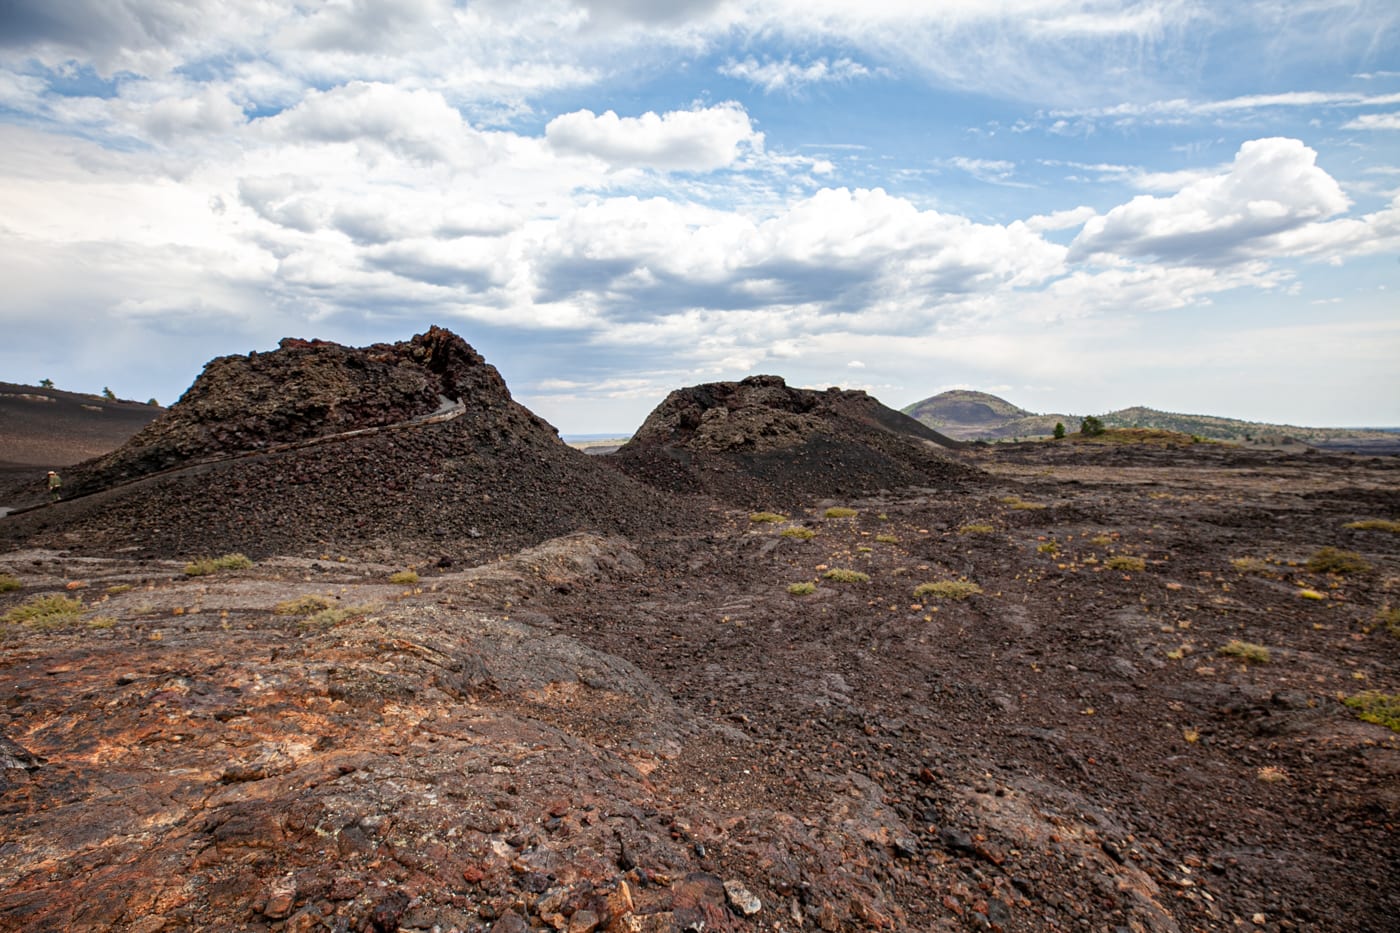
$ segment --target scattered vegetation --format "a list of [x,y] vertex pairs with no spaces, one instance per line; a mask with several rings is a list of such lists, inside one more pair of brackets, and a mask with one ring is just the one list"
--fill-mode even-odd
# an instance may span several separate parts
[[970,581],[960,580],[946,580],[919,584],[913,591],[916,599],[934,598],[960,600],[983,593],[982,588],[977,584]]
[[1110,545],[1114,542],[1114,538],[1108,534],[1099,534],[1090,539],[1093,544],[1100,547],[1106,547]]
[[1369,571],[1372,567],[1360,554],[1328,546],[1320,549],[1310,558],[1306,565],[1307,569],[1312,572],[1341,574],[1362,573]]
[[833,519],[840,518],[848,518],[858,516],[858,510],[846,507],[830,507],[824,511],[825,517]]
[[7,573],[0,573],[0,593],[13,591],[22,588],[23,585],[17,577]]
[[895,535],[889,534],[878,534],[875,539],[879,543],[894,544],[898,544],[898,539]]
[[419,575],[413,570],[404,570],[392,574],[389,579],[390,583],[398,585],[410,585],[418,583],[420,579]]
[[53,628],[75,623],[84,611],[82,600],[61,595],[49,595],[34,598],[8,611],[0,620],[7,624],[20,624],[39,629]]
[[213,574],[221,571],[246,569],[253,566],[253,561],[241,553],[229,553],[216,558],[201,558],[191,562],[184,567],[184,574],[191,576],[199,576]]
[[868,574],[858,571],[848,569],[834,568],[824,572],[824,578],[837,582],[850,583],[864,583],[869,582],[870,578]]
[[1146,562],[1144,558],[1126,555],[1115,555],[1105,560],[1105,565],[1108,569],[1132,572],[1140,572],[1145,570]]
[[1346,523],[1343,527],[1356,530],[1367,530],[1384,531],[1394,533],[1400,533],[1400,521],[1376,519],[1367,519]]
[[755,512],[750,514],[750,521],[754,523],[780,523],[786,521],[787,517],[778,513],[765,511]]
[[1400,607],[1390,607],[1381,610],[1377,613],[1376,620],[1378,624],[1384,627],[1389,634],[1396,637],[1400,637]]
[[1218,654],[1231,657],[1235,657],[1247,662],[1256,663],[1268,663],[1270,659],[1270,653],[1268,648],[1257,644],[1235,639],[1216,650]]
[[1036,550],[1040,553],[1052,555],[1058,554],[1058,543],[1052,540],[1038,544]]
[[812,595],[816,590],[816,585],[811,582],[799,582],[788,585],[787,592],[796,596]]
[[111,628],[115,626],[117,621],[113,616],[95,616],[89,619],[86,624],[88,628],[101,630]]
[[362,615],[368,610],[364,607],[350,607],[348,608],[327,608],[303,618],[300,623],[303,627],[329,627],[340,623],[354,616]]
[[807,540],[816,536],[816,532],[811,529],[803,527],[794,527],[786,529],[781,532],[781,537],[793,538]]
[[1016,496],[1012,496],[1001,497],[1000,501],[1014,510],[1041,510],[1048,507],[1043,504],[1030,502],[1023,500]]
[[108,596],[114,596],[129,592],[135,588],[132,584],[114,584],[107,587],[105,591]]
[[334,604],[334,600],[325,596],[311,594],[278,603],[274,608],[274,613],[280,615],[293,615],[302,616],[311,615],[331,608]]
[[992,525],[983,523],[969,523],[961,526],[957,529],[959,534],[972,535],[985,535],[994,533],[994,528]]
[[1253,557],[1239,557],[1231,560],[1231,565],[1238,571],[1242,573],[1268,573],[1272,569],[1267,561],[1261,558]]
[[1361,720],[1384,726],[1396,732],[1400,732],[1400,694],[1387,694],[1377,691],[1366,691],[1343,699],[1344,704],[1353,709]]

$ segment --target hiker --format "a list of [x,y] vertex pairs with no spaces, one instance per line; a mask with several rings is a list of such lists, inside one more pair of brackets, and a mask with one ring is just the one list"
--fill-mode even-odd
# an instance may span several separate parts
[[51,501],[55,502],[59,501],[62,482],[58,474],[54,470],[49,470],[47,476],[47,483]]

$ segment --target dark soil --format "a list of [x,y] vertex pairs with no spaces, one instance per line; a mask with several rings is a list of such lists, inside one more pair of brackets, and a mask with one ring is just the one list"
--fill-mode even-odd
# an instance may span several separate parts
[[[1389,931],[1400,912],[1400,735],[1359,719],[1340,699],[1366,691],[1400,695],[1400,639],[1391,615],[1400,578],[1400,535],[1347,523],[1400,517],[1400,462],[1389,458],[1243,451],[1216,445],[1025,444],[932,453],[936,481],[898,487],[875,466],[849,488],[889,481],[886,493],[829,497],[803,441],[725,461],[754,479],[708,487],[742,498],[743,511],[655,490],[553,442],[527,414],[402,427],[163,476],[119,490],[0,520],[0,568],[24,585],[0,596],[0,613],[45,594],[81,598],[82,615],[46,625],[0,622],[0,930],[826,931],[1261,930]],[[183,560],[224,540],[260,558],[249,570],[189,578]],[[1359,553],[1371,569],[1343,576],[1307,571],[1307,559],[1325,545]],[[982,592],[960,599],[915,594],[920,583],[975,582]],[[1235,640],[1268,649],[1263,663],[1220,652]],[[482,537],[440,536],[428,515],[454,529],[474,520]],[[827,433],[833,457],[878,464]],[[287,614],[304,597],[319,597],[328,614]],[[575,533],[537,540],[593,521],[617,534]],[[783,522],[752,522],[752,508],[787,512]],[[480,568],[476,556],[535,546]],[[831,569],[863,572],[864,583],[828,579]],[[421,580],[389,583],[409,563]]]

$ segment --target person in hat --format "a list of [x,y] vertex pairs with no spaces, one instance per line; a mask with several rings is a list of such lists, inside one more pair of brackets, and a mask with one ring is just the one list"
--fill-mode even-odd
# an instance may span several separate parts
[[49,470],[47,476],[47,484],[51,501],[59,501],[62,482],[58,474],[54,470]]

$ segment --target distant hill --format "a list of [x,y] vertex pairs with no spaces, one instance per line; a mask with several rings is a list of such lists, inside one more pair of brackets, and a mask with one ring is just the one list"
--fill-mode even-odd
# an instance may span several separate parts
[[[1137,406],[1098,415],[1106,427],[1136,427],[1161,429],[1218,441],[1269,446],[1299,443],[1331,449],[1381,453],[1400,453],[1400,433],[1375,429],[1321,428],[1253,422],[1216,416],[1173,413]],[[948,436],[963,440],[1002,440],[1051,436],[1058,421],[1071,433],[1078,432],[1083,416],[1059,413],[1035,414],[992,394],[966,390],[951,390],[909,405],[901,411]]]
[[66,466],[115,450],[164,411],[160,406],[42,387],[0,383],[0,466],[49,468]]

